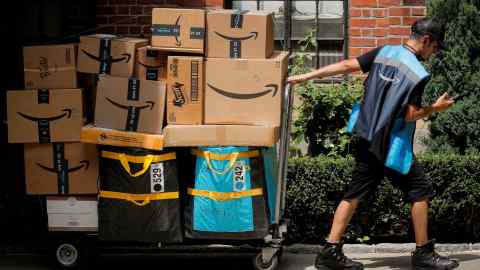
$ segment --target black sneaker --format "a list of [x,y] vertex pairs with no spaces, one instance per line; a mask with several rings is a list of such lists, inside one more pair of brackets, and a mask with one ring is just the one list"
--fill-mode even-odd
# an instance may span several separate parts
[[412,253],[412,257],[411,262],[413,270],[449,270],[457,268],[459,265],[458,261],[440,255],[434,251],[434,240],[431,240],[426,244],[420,247],[417,247],[415,251]]
[[333,243],[326,243],[322,250],[318,254],[315,260],[315,267],[320,270],[328,269],[335,270],[364,270],[363,264],[354,261],[345,256],[342,249],[344,243],[331,244]]

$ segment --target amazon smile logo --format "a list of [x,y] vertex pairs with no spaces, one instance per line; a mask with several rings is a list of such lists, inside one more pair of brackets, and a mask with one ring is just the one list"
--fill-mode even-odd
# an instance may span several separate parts
[[383,80],[389,82],[393,84],[397,84],[401,81],[400,80],[397,76],[395,76],[392,78],[389,77],[385,75],[380,71],[379,72],[379,77]]
[[155,103],[152,101],[146,101],[147,105],[139,106],[129,106],[118,103],[114,101],[107,97],[104,98],[111,103],[113,105],[119,108],[126,109],[124,110],[128,110],[131,108],[138,109],[136,110],[141,110],[146,108],[150,108],[150,110],[152,110],[154,106]]
[[219,94],[233,99],[244,99],[242,100],[248,99],[252,99],[261,97],[273,92],[272,96],[273,98],[276,94],[278,90],[278,85],[276,84],[269,84],[265,85],[265,87],[270,89],[254,93],[248,93],[242,94],[224,90],[221,89],[213,86],[211,84],[207,83],[208,86],[213,90]]
[[20,112],[17,112],[19,115],[28,120],[38,122],[42,121],[43,122],[48,122],[57,120],[67,116],[67,118],[70,118],[71,116],[72,109],[63,109],[64,113],[60,115],[52,117],[48,117],[44,118],[31,116]]
[[[131,54],[127,53],[123,53],[121,58],[117,58],[109,57],[111,58],[107,60],[109,61],[107,62],[112,63],[125,61],[125,63],[127,63],[129,62],[131,58]],[[86,55],[92,59],[96,60],[94,61],[102,62],[102,59],[82,49],[82,52]]]
[[215,31],[215,35],[216,34],[224,39],[232,41],[240,41],[247,40],[253,38],[253,39],[257,39],[258,35],[258,32],[250,32],[247,36],[239,37],[233,37],[224,35]]
[[164,67],[166,66],[163,64],[162,64],[155,66],[147,65],[139,61],[137,62],[142,66],[146,68],[154,69],[158,69]]
[[[80,161],[80,163],[81,165],[71,168],[68,169],[67,172],[70,173],[81,169],[84,168],[84,170],[88,170],[90,162],[87,160],[84,160]],[[54,173],[59,173],[57,169],[48,167],[43,165],[39,163],[36,163],[36,165],[45,170]]]

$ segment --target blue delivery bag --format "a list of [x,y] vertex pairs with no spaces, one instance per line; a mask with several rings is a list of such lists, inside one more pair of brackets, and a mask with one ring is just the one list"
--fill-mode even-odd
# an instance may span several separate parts
[[247,147],[226,146],[228,147],[202,147],[191,152],[196,155],[195,178],[193,184],[186,192],[191,196],[185,209],[185,222],[186,236],[195,239],[224,239],[228,240],[263,239],[268,233],[268,210],[266,200],[265,179],[261,154],[259,150],[251,150]]

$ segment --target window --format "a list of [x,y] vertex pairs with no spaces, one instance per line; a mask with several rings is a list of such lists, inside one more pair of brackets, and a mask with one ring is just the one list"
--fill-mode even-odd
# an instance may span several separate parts
[[[275,27],[275,45],[277,49],[291,50],[294,53],[299,50],[299,41],[312,31],[315,37],[315,47],[309,51],[311,61],[310,64],[312,68],[318,68],[344,59],[346,55],[345,44],[345,20],[344,13],[346,0],[312,0],[308,1],[304,0],[275,1],[269,0],[265,1],[259,0],[231,0],[227,2],[227,7],[242,10],[266,10],[274,13]],[[289,34],[285,32],[285,23],[290,23],[290,28]],[[290,12],[285,12],[285,5],[290,5]]]

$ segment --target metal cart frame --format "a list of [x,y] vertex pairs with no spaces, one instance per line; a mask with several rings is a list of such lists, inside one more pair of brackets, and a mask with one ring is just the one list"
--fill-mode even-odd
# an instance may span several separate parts
[[[291,122],[293,105],[293,93],[291,85],[286,83],[283,93],[282,99],[281,126],[279,142],[276,145],[278,153],[277,158],[278,165],[277,174],[276,203],[274,211],[274,223],[270,234],[266,236],[261,244],[251,245],[236,240],[237,244],[230,245],[220,244],[190,245],[167,245],[163,246],[160,242],[157,246],[148,248],[148,253],[171,256],[177,254],[192,253],[200,255],[248,253],[252,253],[256,254],[253,260],[253,265],[256,270],[273,270],[277,268],[282,254],[282,245],[287,229],[287,224],[284,216],[286,195],[286,180],[288,165],[288,160]],[[73,233],[55,233],[52,238],[54,240],[51,249],[57,264],[63,268],[71,268],[76,266],[81,259],[88,259],[89,255],[84,254],[86,249],[96,254],[96,248],[90,247],[88,241],[82,245],[82,238],[96,238],[97,234]],[[105,249],[106,253],[113,250],[115,254],[127,253],[134,251],[138,253],[139,248],[134,246],[119,246]],[[145,247],[141,247],[141,251],[145,251]]]

